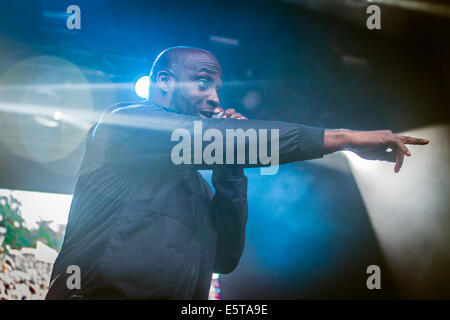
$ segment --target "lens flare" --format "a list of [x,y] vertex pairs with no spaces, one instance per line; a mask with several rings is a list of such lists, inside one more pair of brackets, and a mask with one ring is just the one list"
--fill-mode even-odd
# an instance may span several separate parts
[[142,77],[138,79],[135,85],[135,91],[138,96],[142,98],[147,99],[148,98],[149,90],[149,76],[142,76]]

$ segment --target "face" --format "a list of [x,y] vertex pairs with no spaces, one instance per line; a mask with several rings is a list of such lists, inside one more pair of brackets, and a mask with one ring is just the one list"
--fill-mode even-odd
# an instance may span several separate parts
[[173,66],[174,89],[171,101],[171,105],[176,109],[185,114],[196,115],[203,117],[211,117],[213,109],[220,106],[219,93],[222,86],[222,73],[221,68],[217,60],[212,56],[206,53],[200,52],[195,52],[184,56],[178,64]]

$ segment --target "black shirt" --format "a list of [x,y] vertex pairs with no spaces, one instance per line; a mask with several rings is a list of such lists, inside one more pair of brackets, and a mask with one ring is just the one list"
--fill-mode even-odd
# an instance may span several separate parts
[[[283,122],[255,120],[217,119],[208,119],[176,113],[147,104],[127,106],[108,111],[89,133],[72,202],[63,246],[54,265],[47,299],[62,299],[74,297],[94,298],[181,299],[207,299],[212,273],[228,273],[235,270],[243,251],[248,210],[247,203],[247,180],[241,168],[263,166],[258,158],[257,164],[249,164],[249,155],[245,154],[245,163],[240,165],[223,165],[200,163],[192,164],[195,154],[191,158],[191,164],[174,164],[171,154],[178,141],[171,140],[174,129],[183,129],[194,137],[194,122],[201,125],[204,132],[209,129],[219,130],[225,138],[227,129],[278,129],[279,164],[322,157],[324,129]],[[66,271],[69,265],[78,265],[81,271],[81,289],[68,289],[66,282],[70,275]],[[214,195],[209,185],[196,169],[213,169],[212,183],[215,189]],[[236,142],[235,157],[240,144],[249,144],[249,139]],[[208,143],[202,143],[202,151]],[[222,159],[226,162],[226,151]]]

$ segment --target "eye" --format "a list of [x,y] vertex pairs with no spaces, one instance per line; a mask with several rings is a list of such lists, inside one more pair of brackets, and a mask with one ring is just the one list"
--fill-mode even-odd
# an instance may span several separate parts
[[199,79],[198,82],[199,88],[202,90],[204,90],[208,89],[211,85],[211,81],[207,79]]

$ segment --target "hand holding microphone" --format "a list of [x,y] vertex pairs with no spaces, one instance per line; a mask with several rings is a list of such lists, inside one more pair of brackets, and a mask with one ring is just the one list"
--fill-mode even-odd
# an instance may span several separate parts
[[211,118],[218,119],[222,118],[223,119],[227,118],[236,119],[248,120],[246,117],[241,114],[236,112],[233,108],[224,109],[220,107],[216,107],[213,111],[213,114]]

